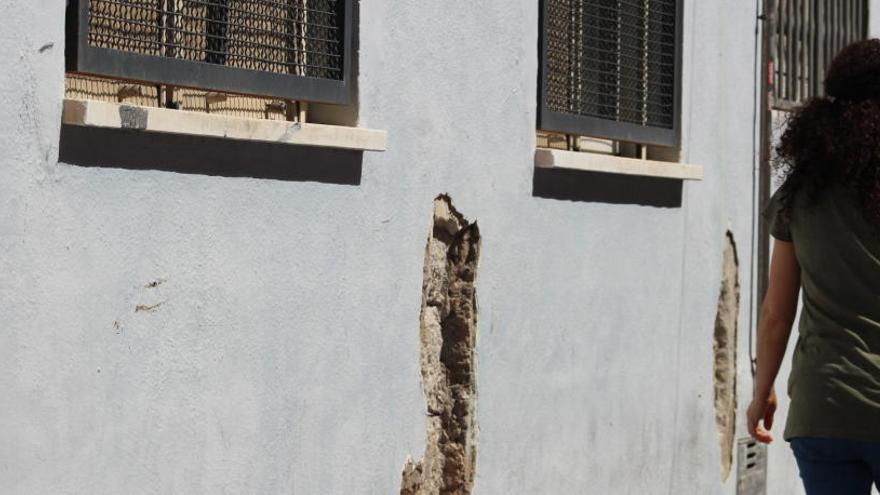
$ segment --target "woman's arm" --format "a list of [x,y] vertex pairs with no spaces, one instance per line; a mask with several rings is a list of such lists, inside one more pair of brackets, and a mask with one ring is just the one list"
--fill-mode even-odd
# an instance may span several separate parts
[[[797,303],[800,286],[800,268],[795,254],[794,245],[790,242],[775,240],[770,270],[770,283],[762,306],[757,335],[757,360],[755,396],[748,410],[748,425],[749,433],[760,442],[770,443],[773,439],[769,432],[772,426],[776,405],[776,399],[773,385],[783,359],[797,309]],[[763,418],[763,426],[758,424]]]

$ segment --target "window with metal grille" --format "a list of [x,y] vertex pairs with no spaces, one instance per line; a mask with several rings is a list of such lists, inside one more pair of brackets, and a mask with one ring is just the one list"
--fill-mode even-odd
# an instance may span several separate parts
[[868,2],[864,0],[772,0],[775,4],[774,9],[773,37],[771,43],[771,55],[773,62],[773,102],[775,107],[785,109],[814,97],[823,96],[824,75],[834,56],[843,48],[849,44],[867,37]]
[[539,107],[538,126],[541,130],[656,145],[673,146],[678,144],[681,42],[681,0],[541,0]]
[[68,0],[67,70],[73,73],[217,91],[332,103],[348,103],[351,95],[352,0]]

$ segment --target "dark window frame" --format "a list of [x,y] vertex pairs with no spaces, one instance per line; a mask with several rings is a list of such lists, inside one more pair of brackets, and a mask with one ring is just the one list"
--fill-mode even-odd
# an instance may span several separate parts
[[339,8],[343,26],[342,54],[343,58],[342,79],[336,80],[231,67],[207,62],[133,53],[89,45],[89,0],[68,0],[66,24],[66,71],[71,73],[156,84],[164,84],[180,87],[232,93],[336,104],[348,104],[352,102],[354,85],[352,61],[355,32],[352,0],[340,0]]
[[608,139],[641,144],[674,147],[679,146],[681,138],[682,61],[683,33],[683,0],[676,0],[675,32],[676,44],[675,50],[673,118],[672,128],[647,126],[590,116],[579,115],[555,111],[548,107],[546,93],[548,73],[547,60],[548,43],[546,33],[548,18],[548,9],[550,0],[541,0],[539,8],[539,64],[537,130]]

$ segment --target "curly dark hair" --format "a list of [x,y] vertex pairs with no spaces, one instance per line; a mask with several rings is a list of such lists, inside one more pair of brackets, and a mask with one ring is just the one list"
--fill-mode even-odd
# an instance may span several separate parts
[[793,112],[778,146],[774,166],[785,179],[780,196],[784,215],[790,215],[792,198],[801,190],[813,198],[834,182],[842,183],[853,194],[866,218],[876,229],[880,229],[880,39],[871,39],[854,43],[842,50],[833,60],[826,75],[825,86],[826,97],[811,99]]

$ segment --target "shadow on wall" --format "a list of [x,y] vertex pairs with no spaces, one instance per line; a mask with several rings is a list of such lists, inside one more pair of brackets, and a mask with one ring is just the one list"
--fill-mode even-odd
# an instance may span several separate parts
[[535,168],[533,180],[533,196],[543,198],[587,202],[618,204],[628,204],[672,208],[681,207],[683,180],[572,170],[550,169]]
[[135,170],[158,170],[189,174],[232,177],[247,177],[288,181],[306,181],[347,185],[359,185],[361,181],[363,152],[358,151],[229,140],[225,139],[166,134],[145,133],[136,131],[101,129],[62,125],[59,161],[76,166],[117,168]]

